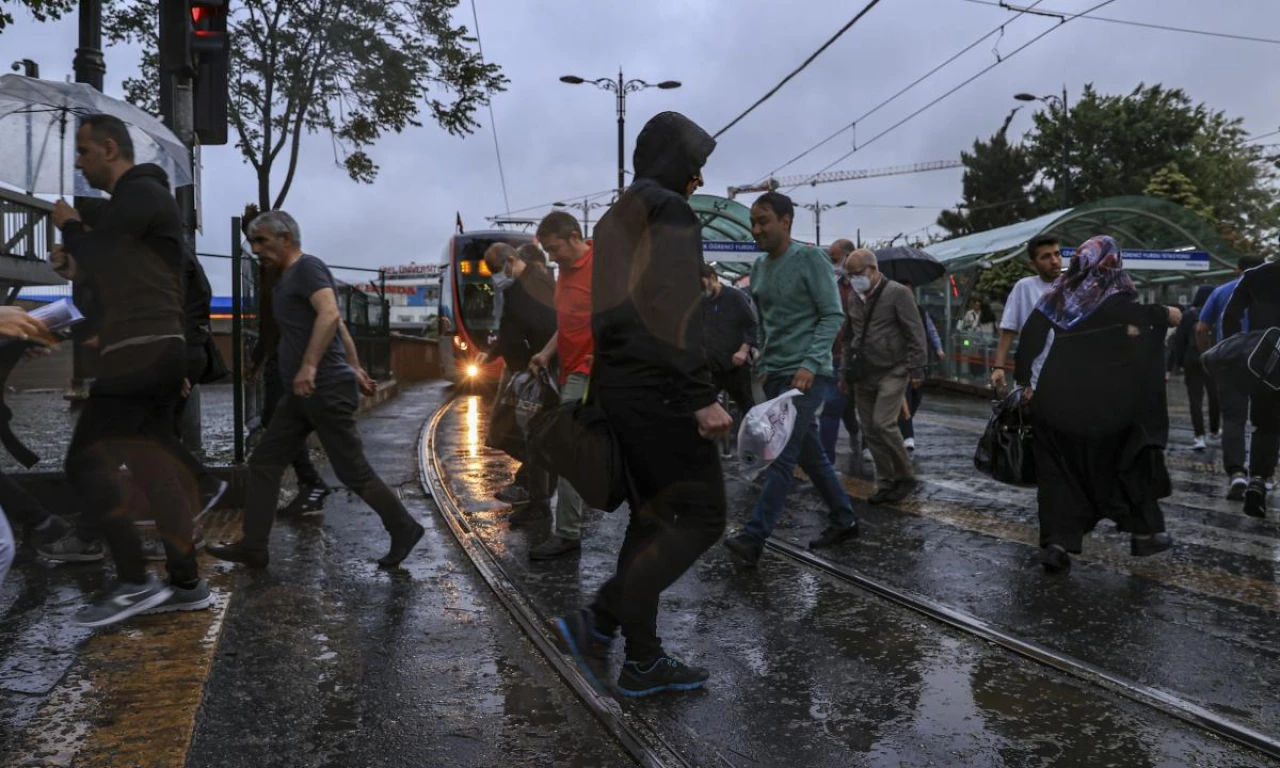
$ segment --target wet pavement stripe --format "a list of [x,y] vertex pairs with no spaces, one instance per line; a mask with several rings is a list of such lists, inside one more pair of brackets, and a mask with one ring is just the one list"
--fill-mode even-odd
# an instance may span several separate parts
[[[1270,611],[1280,611],[1280,585],[1246,578],[1219,569],[1204,567],[1167,558],[1134,559],[1125,549],[1095,538],[1085,540],[1083,555],[1079,559],[1103,565],[1118,572],[1150,579],[1160,583],[1217,598],[1250,604]],[[955,504],[919,499],[910,499],[891,506],[903,512],[932,519],[964,530],[1039,548],[1039,535],[1037,526],[996,519],[986,512],[968,509]],[[865,480],[843,476],[842,480],[847,490],[857,497],[865,498],[875,491],[874,484]]]
[[[25,728],[6,766],[114,768],[121,766],[184,766],[205,687],[213,662],[230,598],[224,573],[210,569],[211,558],[201,556],[201,567],[217,600],[211,610],[136,617],[117,626],[100,630],[83,642],[77,659]],[[202,520],[208,540],[225,538],[239,527],[238,516],[223,512]]]

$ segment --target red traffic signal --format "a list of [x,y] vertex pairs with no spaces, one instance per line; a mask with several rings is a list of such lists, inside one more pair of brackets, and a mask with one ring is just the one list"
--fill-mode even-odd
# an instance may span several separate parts
[[191,24],[190,50],[196,55],[221,53],[227,46],[227,5],[225,0],[189,0]]

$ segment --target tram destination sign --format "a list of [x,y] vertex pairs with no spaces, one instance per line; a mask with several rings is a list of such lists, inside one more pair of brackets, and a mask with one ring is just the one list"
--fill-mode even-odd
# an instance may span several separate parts
[[[1163,251],[1122,249],[1125,270],[1138,271],[1208,271],[1210,267],[1210,254],[1204,251]],[[1064,259],[1072,257],[1077,249],[1073,248],[1062,248],[1061,253]]]

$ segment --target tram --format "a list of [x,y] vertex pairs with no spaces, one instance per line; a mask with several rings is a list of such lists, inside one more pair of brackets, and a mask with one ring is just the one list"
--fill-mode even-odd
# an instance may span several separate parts
[[503,373],[502,359],[493,360],[482,366],[475,361],[479,354],[488,351],[498,329],[498,320],[495,309],[495,292],[490,272],[482,257],[487,249],[496,243],[506,243],[515,248],[535,241],[532,235],[513,231],[490,230],[454,234],[445,246],[441,258],[438,319],[441,368],[445,377],[459,385],[477,388],[496,383]]

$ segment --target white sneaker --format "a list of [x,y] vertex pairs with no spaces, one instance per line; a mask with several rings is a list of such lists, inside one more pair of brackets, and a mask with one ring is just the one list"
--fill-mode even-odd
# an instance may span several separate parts
[[908,452],[914,452],[915,448],[915,441],[913,437],[904,439],[904,446]]
[[1193,450],[1198,452],[1206,450],[1206,444],[1205,440],[1203,436],[1197,436],[1194,441],[1192,447]]

